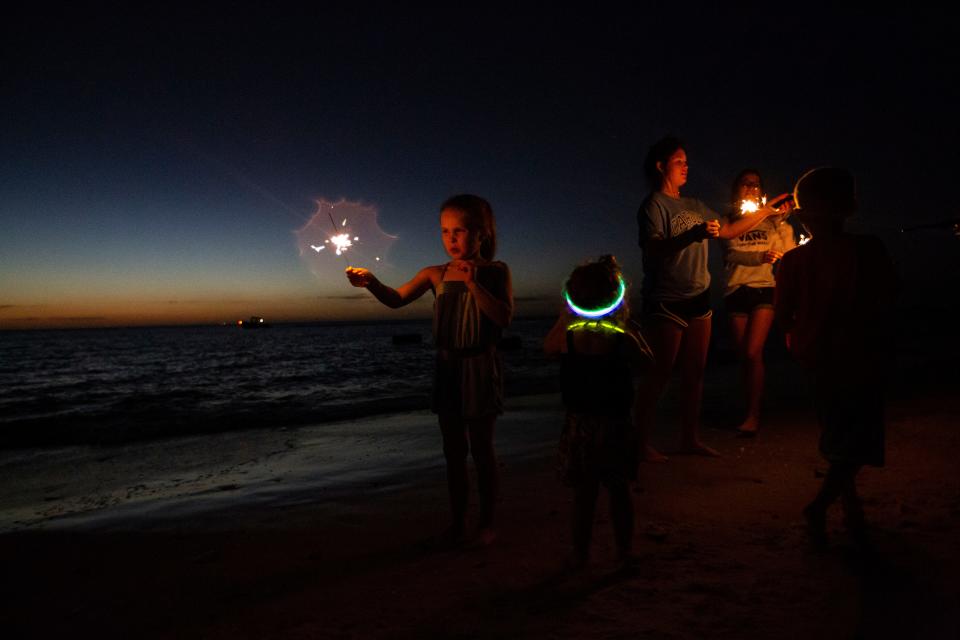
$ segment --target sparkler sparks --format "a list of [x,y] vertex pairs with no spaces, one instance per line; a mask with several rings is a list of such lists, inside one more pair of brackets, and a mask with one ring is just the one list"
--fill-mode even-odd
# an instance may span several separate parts
[[761,207],[766,205],[767,197],[763,196],[758,204],[757,200],[747,199],[742,200],[739,209],[741,214],[746,215],[752,214],[758,211]]
[[348,234],[344,233],[331,236],[329,242],[335,246],[336,255],[341,255],[348,250],[348,248],[354,245]]
[[314,274],[325,279],[341,280],[345,257],[348,253],[351,264],[358,266],[369,266],[383,263],[386,251],[395,238],[383,232],[377,224],[377,211],[373,206],[342,200],[333,203],[318,199],[316,210],[309,222],[295,232],[301,258]]

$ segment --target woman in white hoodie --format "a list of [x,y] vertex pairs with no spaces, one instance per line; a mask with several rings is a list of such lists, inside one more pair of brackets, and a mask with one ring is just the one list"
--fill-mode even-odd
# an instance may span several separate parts
[[[746,401],[746,417],[737,430],[742,436],[754,436],[758,429],[764,381],[763,349],[774,318],[774,292],[775,288],[774,265],[786,252],[796,246],[793,228],[786,221],[786,215],[775,215],[766,218],[756,226],[739,236],[721,240],[724,250],[726,285],[724,300],[738,354],[742,364],[742,375]],[[753,213],[765,203],[762,182],[759,172],[753,169],[744,169],[735,179],[732,190],[732,208],[728,216],[730,222]],[[779,213],[788,213],[792,205],[789,200],[778,208]]]

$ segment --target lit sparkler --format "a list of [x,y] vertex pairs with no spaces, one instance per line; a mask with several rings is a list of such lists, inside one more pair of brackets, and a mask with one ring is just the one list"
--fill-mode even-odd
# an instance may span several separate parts
[[315,275],[325,278],[342,277],[341,273],[346,260],[355,265],[366,267],[386,262],[385,253],[395,238],[383,232],[378,226],[376,209],[362,203],[343,200],[336,202],[317,200],[317,209],[310,220],[296,234],[301,257]]
[[757,212],[761,207],[766,205],[767,198],[763,195],[759,203],[753,199],[745,199],[741,201],[740,208],[740,213],[743,215],[749,215]]

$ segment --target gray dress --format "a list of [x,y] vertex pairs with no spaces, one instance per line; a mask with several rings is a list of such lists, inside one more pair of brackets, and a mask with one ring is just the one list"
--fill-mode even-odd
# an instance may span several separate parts
[[[474,298],[462,281],[440,281],[435,293],[433,332],[437,353],[432,408],[435,413],[471,418],[501,414],[503,410],[503,392],[502,365],[496,347],[503,331],[481,312]],[[505,280],[500,262],[478,267],[476,280],[495,297],[502,298]]]

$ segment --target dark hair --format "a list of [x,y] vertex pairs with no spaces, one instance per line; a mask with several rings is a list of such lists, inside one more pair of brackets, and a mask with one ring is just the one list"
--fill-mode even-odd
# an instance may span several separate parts
[[739,172],[733,182],[731,188],[731,196],[730,201],[735,204],[739,199],[739,189],[741,181],[748,175],[753,174],[757,176],[760,182],[760,186],[761,194],[763,190],[762,176],[758,170],[751,168],[746,168]]
[[828,167],[821,167],[806,172],[798,181],[794,189],[794,198],[801,214],[807,216],[844,217],[852,214],[857,210],[856,185],[853,175],[847,169]]
[[600,256],[597,261],[585,263],[575,268],[566,281],[565,290],[574,304],[581,307],[592,308],[602,307],[611,303],[617,296],[622,276],[621,270],[614,256],[610,255]]
[[658,169],[657,164],[661,163],[665,166],[671,157],[679,150],[687,150],[681,139],[671,135],[663,138],[654,144],[648,151],[644,164],[644,173],[650,187],[654,190],[660,190],[664,177],[662,172]]
[[488,201],[481,197],[470,194],[459,194],[449,198],[442,204],[440,209],[441,213],[445,210],[449,209],[457,211],[465,216],[467,227],[472,230],[479,231],[481,235],[481,240],[479,252],[481,257],[487,260],[493,260],[496,250],[496,228],[495,219],[492,208]]

